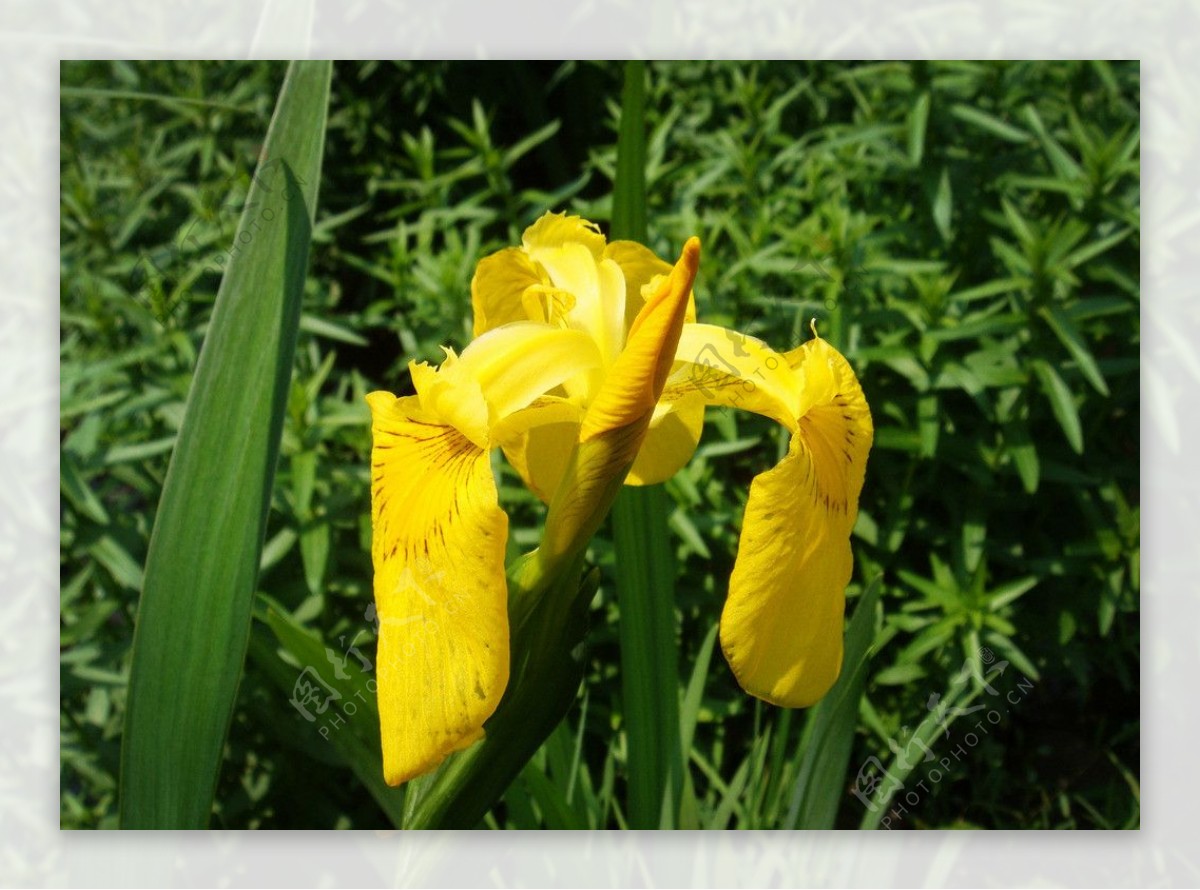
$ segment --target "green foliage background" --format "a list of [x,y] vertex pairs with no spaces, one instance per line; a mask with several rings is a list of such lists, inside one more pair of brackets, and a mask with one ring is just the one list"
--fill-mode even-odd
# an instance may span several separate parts
[[[873,756],[892,770],[933,705],[968,691],[1002,716],[961,739],[989,710],[964,713],[906,780],[920,798],[892,827],[1089,828],[1139,825],[1139,69],[1136,63],[656,63],[649,66],[648,214],[651,246],[668,258],[691,233],[705,242],[697,294],[700,319],[756,334],[782,350],[803,341],[811,317],[858,371],[878,428],[856,530],[853,597],[881,575],[883,604],[837,825],[853,828],[869,813],[851,793],[858,768]],[[511,242],[545,209],[568,209],[605,224],[610,216],[621,66],[607,63],[348,63],[335,66],[323,180],[294,377],[259,586],[300,625],[371,652],[367,391],[412,392],[405,365],[470,342],[469,280],[479,257]],[[198,350],[285,66],[274,63],[71,62],[61,68],[62,827],[115,828],[118,755],[132,630],[149,533]],[[806,715],[767,707],[741,694],[712,642],[751,478],[774,463],[787,443],[769,420],[711,409],[698,455],[670,484],[683,712],[691,740],[688,827],[788,827]],[[212,819],[215,827],[382,827],[392,824],[332,745],[288,703],[294,673],[256,626]],[[591,549],[602,580],[593,608],[589,674],[575,708],[483,824],[501,827],[614,827],[624,825],[626,767],[611,546],[602,534]],[[542,508],[498,462],[513,555],[536,544]],[[1008,662],[992,693],[969,678]],[[960,748],[936,783],[928,771]]]

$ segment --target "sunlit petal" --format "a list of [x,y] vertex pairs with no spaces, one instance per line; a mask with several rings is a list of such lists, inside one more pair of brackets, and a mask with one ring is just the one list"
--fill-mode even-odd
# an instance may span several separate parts
[[703,324],[684,325],[676,355],[677,363],[661,395],[665,402],[690,401],[743,409],[771,417],[790,429],[794,428],[801,405],[803,387],[802,378],[790,367],[786,358],[755,338],[718,326]]
[[642,446],[626,479],[628,485],[645,485],[661,483],[670,478],[690,460],[700,439],[704,420],[705,406],[701,403],[666,405],[661,403],[656,409]]
[[[657,289],[656,277],[670,275],[672,266],[643,245],[635,241],[619,240],[608,243],[604,251],[604,257],[614,260],[621,267],[626,287],[625,312],[625,325],[627,330],[648,299]],[[694,298],[689,295],[688,308],[685,314],[685,323],[693,323],[696,319]]]
[[477,337],[489,330],[512,322],[530,319],[523,302],[523,296],[527,288],[549,284],[548,276],[535,264],[525,251],[519,248],[506,248],[479,261],[472,279],[471,288],[474,319],[473,336]]
[[588,408],[581,431],[581,441],[644,420],[648,422],[654,410],[674,360],[690,293],[700,259],[700,241],[692,237],[684,246],[679,260],[652,298],[648,301],[630,327],[625,348],[608,372],[601,389]]
[[486,451],[421,408],[417,397],[399,398],[377,391],[367,396],[372,412],[372,552],[375,598],[380,624],[377,658],[377,679],[385,779],[396,786],[435,767],[446,756],[483,735],[482,725],[497,707],[509,677],[509,638],[504,561],[508,520],[499,505]]
[[871,418],[862,390],[844,358],[824,341],[816,339],[790,354],[799,370],[814,381],[814,391],[805,396],[806,412],[798,418],[787,455],[777,466],[754,479],[746,507],[738,553],[721,622],[721,643],[727,659],[744,690],[772,703],[793,708],[811,705],[827,692],[839,674],[842,658],[844,591],[853,571],[850,541],[873,433]]
[[490,409],[493,424],[514,412],[523,409],[538,397],[571,379],[600,372],[600,357],[593,339],[583,332],[530,322],[517,322],[494,329],[477,338],[465,349],[453,370],[464,378],[477,382]]

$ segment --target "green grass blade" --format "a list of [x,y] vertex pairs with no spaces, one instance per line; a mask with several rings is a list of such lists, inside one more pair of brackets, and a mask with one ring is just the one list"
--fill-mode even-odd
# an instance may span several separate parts
[[[385,783],[380,765],[382,758],[378,710],[373,679],[355,656],[361,653],[344,646],[332,647],[296,622],[278,606],[262,598],[258,616],[274,635],[280,646],[293,657],[300,667],[293,667],[282,660],[259,625],[251,639],[250,654],[255,663],[294,703],[302,700],[305,690],[319,690],[318,701],[302,710],[297,706],[298,731],[318,733],[336,749],[397,828],[401,827],[406,787],[392,788]],[[310,710],[323,706],[335,712],[324,719]],[[338,676],[335,666],[340,666],[344,680]]]
[[[620,638],[622,689],[628,749],[629,821],[631,828],[674,827],[682,782],[678,689],[678,660],[675,643],[674,572],[669,534],[670,499],[661,485],[623,489],[612,510],[616,573],[620,610]],[[634,61],[626,65],[613,200],[612,238],[646,241],[645,185],[644,63]]]
[[331,70],[327,62],[296,62],[287,72],[219,291],[159,505],[148,553],[136,628],[121,757],[121,825],[125,828],[201,828],[207,824],[224,742],[233,711],[249,634],[252,598],[262,548],[294,354],[322,156]]
[[787,820],[786,828],[829,829],[834,827],[838,807],[845,794],[845,778],[859,713],[859,704],[867,677],[872,644],[875,637],[876,607],[881,587],[881,576],[875,576],[860,598],[846,632],[845,656],[841,675],[831,690],[810,712],[801,741],[802,759]]

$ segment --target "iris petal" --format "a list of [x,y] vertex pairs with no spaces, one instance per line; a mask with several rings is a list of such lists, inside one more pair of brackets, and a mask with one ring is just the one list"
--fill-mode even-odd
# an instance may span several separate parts
[[686,324],[682,331],[671,376],[663,390],[662,399],[667,402],[686,401],[744,409],[771,417],[790,429],[794,428],[802,397],[802,381],[788,363],[786,356],[777,353],[761,341],[735,331],[709,324]]
[[498,504],[487,452],[422,408],[417,397],[399,398],[377,391],[367,396],[372,413],[372,553],[376,607],[380,623],[376,666],[385,780],[395,786],[432,769],[452,752],[483,736],[482,726],[500,702],[509,675],[509,634],[504,560],[508,521]]
[[548,278],[521,248],[509,247],[483,258],[477,265],[471,284],[472,304],[474,320],[473,336],[477,337],[494,328],[511,322],[528,320],[529,316],[523,303],[523,295],[528,287],[550,284]]
[[805,707],[820,699],[837,679],[842,659],[844,591],[852,572],[851,536],[874,430],[865,397],[847,361],[823,340],[815,339],[789,355],[798,371],[814,383],[806,389],[806,412],[798,418],[786,457],[774,468],[758,476],[752,484],[743,521],[743,529],[720,629],[722,649],[740,684],[749,693],[780,706]]

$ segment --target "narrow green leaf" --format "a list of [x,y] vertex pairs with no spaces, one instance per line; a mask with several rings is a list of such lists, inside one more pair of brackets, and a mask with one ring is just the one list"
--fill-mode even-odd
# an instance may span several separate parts
[[62,492],[76,509],[89,518],[101,525],[107,525],[110,521],[107,512],[80,469],[78,460],[68,451],[63,450],[60,456],[60,487]]
[[[932,709],[913,732],[906,745],[899,750],[886,768],[886,776],[875,795],[866,794],[865,810],[859,828],[874,830],[888,813],[890,802],[896,793],[904,788],[903,784],[916,767],[928,761],[924,752],[931,752],[934,742],[944,734],[958,717],[973,712],[967,708],[984,690],[983,684],[965,684],[952,681],[950,688],[940,698],[940,708]],[[862,780],[868,764],[864,764],[858,773],[856,793],[861,794],[864,789]],[[987,679],[992,679],[1002,671],[994,671]],[[962,697],[969,687],[971,692]]]
[[231,719],[250,630],[251,603],[263,542],[296,342],[323,148],[331,70],[329,62],[295,62],[287,71],[198,361],[182,425],[164,485],[148,553],[135,635],[121,758],[121,825],[125,828],[201,828],[207,825],[226,733]]
[[1035,576],[1026,576],[1002,585],[989,592],[987,597],[989,609],[996,611],[1014,601],[1037,585],[1039,579]]
[[951,115],[969,125],[989,133],[1003,140],[1016,143],[1027,143],[1031,137],[1027,132],[975,107],[963,104],[956,104],[951,109]]
[[788,828],[830,829],[834,827],[837,811],[845,793],[846,772],[859,713],[859,704],[867,677],[872,645],[875,639],[876,609],[882,584],[882,576],[876,576],[867,586],[859,600],[846,632],[845,653],[841,675],[828,694],[810,711],[801,740],[801,763],[786,824]]
[[[671,501],[662,485],[623,488],[611,512],[620,616],[620,644],[623,704],[628,745],[628,818],[632,828],[673,827],[682,784],[677,655],[675,641],[674,574],[669,528]],[[644,63],[635,61],[626,65],[613,200],[612,238],[647,241],[645,197]]]
[[1072,252],[1066,259],[1065,264],[1068,268],[1073,269],[1089,261],[1110,249],[1132,234],[1130,230],[1126,229],[1103,238],[1099,239]]
[[313,335],[358,346],[367,346],[369,341],[356,333],[326,320],[310,315],[302,315],[300,322],[300,329]]
[[930,96],[927,90],[920,94],[909,113],[908,120],[908,153],[911,164],[915,167],[920,165],[924,154],[927,126],[930,108]]
[[1044,360],[1038,359],[1032,363],[1032,367],[1042,386],[1043,391],[1051,405],[1052,410],[1073,450],[1077,453],[1082,453],[1083,448],[1082,430],[1077,408],[1070,390],[1054,368]]
[[681,723],[681,751],[685,758],[691,747],[702,701],[704,686],[718,634],[719,624],[714,624],[701,644],[687,689],[684,695],[680,713]]
[[1041,118],[1033,104],[1027,104],[1023,110],[1024,117],[1034,131],[1044,150],[1051,164],[1059,176],[1069,180],[1080,179],[1083,175],[1082,170],[1079,165],[1054,138],[1047,130]]
[[335,748],[397,828],[401,826],[405,795],[405,788],[392,788],[385,783],[380,765],[382,758],[378,711],[372,669],[352,637],[348,645],[331,646],[297,623],[279,607],[260,597],[259,617],[274,635],[280,647],[294,659],[298,667],[284,662],[258,626],[251,638],[250,655],[255,663],[279,688],[296,710],[296,732],[309,732]]
[[952,229],[953,197],[952,189],[948,168],[943,168],[938,182],[938,186],[932,204],[932,216],[938,230],[943,239],[947,241],[951,240],[953,233]]
[[1005,444],[1026,492],[1032,494],[1036,492],[1039,484],[1040,464],[1036,446],[1029,432],[1028,426],[1024,419],[1015,418],[1003,423],[1003,429]]
[[918,397],[917,404],[918,426],[921,443],[920,453],[923,458],[932,458],[936,452],[941,420],[937,393],[928,393]]
[[1106,397],[1110,394],[1107,384],[1093,356],[1071,318],[1057,304],[1041,307],[1039,314],[1075,360],[1083,374],[1097,391]]

